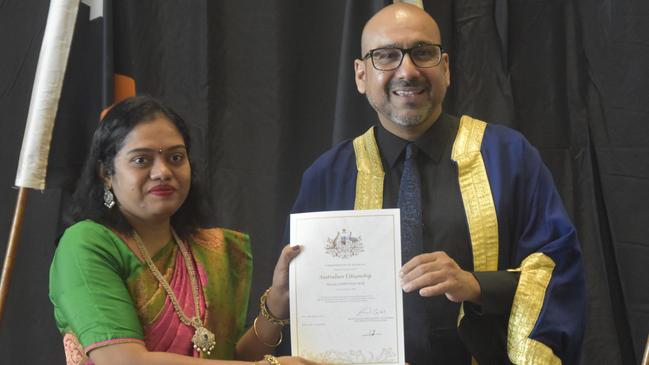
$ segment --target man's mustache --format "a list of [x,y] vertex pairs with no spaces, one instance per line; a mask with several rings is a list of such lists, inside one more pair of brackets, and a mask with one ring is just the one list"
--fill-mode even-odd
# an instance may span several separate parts
[[390,91],[395,89],[410,88],[425,88],[423,89],[429,88],[429,83],[424,80],[420,79],[418,80],[393,80],[389,82],[387,86],[387,90]]

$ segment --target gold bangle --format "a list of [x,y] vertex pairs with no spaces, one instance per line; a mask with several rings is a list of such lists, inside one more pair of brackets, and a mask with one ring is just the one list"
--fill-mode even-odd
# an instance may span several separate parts
[[264,341],[258,333],[256,326],[256,325],[258,318],[257,316],[253,322],[253,331],[258,340],[263,344],[268,347],[274,348],[280,345],[283,339],[283,334],[281,330],[280,331],[280,335],[278,341],[274,344],[269,344]]
[[274,356],[269,354],[265,354],[267,355],[264,355],[264,360],[268,362],[271,365],[281,365],[277,358]]
[[270,291],[272,287],[266,290],[262,295],[260,299],[260,310],[263,317],[271,323],[277,325],[284,326],[289,323],[289,319],[281,319],[277,318],[271,314],[267,306],[267,298]]

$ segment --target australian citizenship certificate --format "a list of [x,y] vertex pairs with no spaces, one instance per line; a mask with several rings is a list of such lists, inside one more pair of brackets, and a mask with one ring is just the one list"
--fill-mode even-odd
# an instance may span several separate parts
[[399,272],[401,265],[399,209],[382,209],[378,210],[358,210],[303,213],[291,215],[290,230],[291,243],[304,246],[302,252],[291,262],[289,271],[291,344],[293,355],[324,363],[337,364],[404,364],[403,309]]

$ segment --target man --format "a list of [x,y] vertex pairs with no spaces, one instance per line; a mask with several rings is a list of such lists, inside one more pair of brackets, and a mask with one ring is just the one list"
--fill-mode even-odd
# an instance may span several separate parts
[[442,113],[442,103],[450,81],[449,56],[443,51],[439,29],[434,20],[420,8],[405,4],[394,4],[382,9],[366,23],[361,39],[362,57],[354,62],[356,86],[377,113],[379,124],[355,140],[343,142],[321,156],[304,174],[300,191],[293,212],[352,209],[401,208],[402,228],[404,311],[407,362],[411,364],[470,364],[472,357],[482,364],[524,363],[545,364],[573,364],[577,363],[584,328],[585,292],[580,251],[574,228],[568,219],[549,173],[538,153],[519,133],[504,127],[485,123],[466,116],[458,118]]

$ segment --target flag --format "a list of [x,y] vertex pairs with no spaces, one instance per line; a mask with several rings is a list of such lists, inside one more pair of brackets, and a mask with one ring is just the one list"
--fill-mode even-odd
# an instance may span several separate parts
[[15,185],[17,186],[41,190],[45,188],[45,178],[53,128],[69,53],[78,7],[79,0],[51,0],[47,23],[44,34],[35,77],[19,161]]
[[129,63],[119,60],[129,53],[122,51],[120,41],[115,39],[114,9],[112,0],[81,0],[78,13],[75,33],[72,42],[68,66],[65,77],[54,130],[47,174],[47,188],[63,188],[63,200],[67,199],[74,189],[90,145],[91,137],[105,110],[114,103],[135,94],[135,81],[120,65]]

